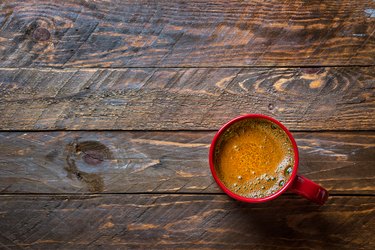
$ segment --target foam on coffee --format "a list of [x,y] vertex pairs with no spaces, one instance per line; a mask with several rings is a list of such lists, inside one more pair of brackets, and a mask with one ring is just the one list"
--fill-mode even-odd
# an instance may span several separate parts
[[257,198],[266,197],[273,194],[283,187],[290,177],[294,166],[294,155],[293,146],[287,134],[277,125],[266,119],[256,118],[258,119],[246,119],[238,122],[232,125],[221,135],[216,144],[215,149],[215,168],[219,178],[226,187],[233,192],[244,197]]

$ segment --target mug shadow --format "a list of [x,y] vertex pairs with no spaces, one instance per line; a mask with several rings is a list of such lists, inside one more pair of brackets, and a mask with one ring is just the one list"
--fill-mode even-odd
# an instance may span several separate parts
[[247,235],[242,242],[242,246],[247,246],[252,245],[268,247],[281,247],[286,245],[289,247],[328,247],[337,246],[338,241],[342,241],[342,239],[335,237],[334,234],[338,226],[334,218],[330,217],[329,206],[320,206],[292,194],[287,194],[280,197],[275,200],[260,204],[248,204],[237,201],[234,201],[233,208],[241,220],[233,220],[239,224],[233,226],[242,235]]

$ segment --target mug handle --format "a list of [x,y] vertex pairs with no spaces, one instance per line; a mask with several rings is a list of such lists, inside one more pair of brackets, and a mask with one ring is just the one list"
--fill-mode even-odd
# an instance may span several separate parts
[[294,179],[290,189],[291,191],[300,195],[320,205],[323,205],[327,200],[329,195],[327,190],[310,180],[301,175],[297,175],[295,179]]

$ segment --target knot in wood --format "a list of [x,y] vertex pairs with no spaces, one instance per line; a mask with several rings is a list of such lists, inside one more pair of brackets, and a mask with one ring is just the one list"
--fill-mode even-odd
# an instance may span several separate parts
[[40,28],[36,28],[33,33],[33,39],[37,41],[45,41],[49,40],[50,36],[50,32],[45,28],[38,27]]
[[111,153],[109,149],[104,145],[99,142],[93,141],[83,141],[85,142],[81,142],[76,145],[76,153],[80,153],[82,154],[82,158],[84,162],[90,165],[96,165],[100,164],[105,160],[111,158]]

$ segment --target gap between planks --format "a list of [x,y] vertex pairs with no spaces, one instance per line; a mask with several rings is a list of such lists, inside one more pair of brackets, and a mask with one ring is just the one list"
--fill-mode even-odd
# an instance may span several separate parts
[[[173,195],[177,196],[186,195],[203,195],[228,196],[224,193],[210,193],[206,192],[202,193],[198,192],[183,192],[179,193],[171,192],[107,192],[103,193],[97,192],[85,192],[81,193],[0,193],[0,197],[15,196],[52,196],[63,197],[68,196],[77,197],[86,196],[84,197],[97,196],[123,195]],[[329,194],[330,197],[348,197],[352,196],[355,197],[375,197],[375,193],[373,194],[369,194],[347,193],[335,193],[333,194]],[[281,195],[281,196],[294,197],[301,197],[296,194],[288,192]]]
[[[63,130],[65,129],[52,129],[30,130],[31,129],[23,130],[8,130],[0,129],[0,133],[5,132],[10,133],[8,132],[20,133],[18,132],[28,133],[61,132],[140,132],[144,133],[163,132],[167,133],[170,132],[198,132],[196,133],[203,132],[209,132],[213,133],[218,131],[218,129],[180,129],[172,130],[168,129],[156,130],[158,129],[153,130],[149,129],[141,130],[143,129],[133,129],[135,130],[127,129],[122,130],[120,129],[89,129],[83,130],[85,129],[79,129],[75,130],[71,129]],[[301,130],[289,129],[290,132],[307,133],[345,133],[368,132],[375,132],[375,129],[371,129],[365,130],[367,129],[344,130],[340,129],[332,130],[325,129],[327,130],[318,129],[320,130]]]
[[363,68],[374,67],[375,64],[361,65],[356,64],[344,65],[339,65],[341,64],[335,65],[323,64],[321,65],[292,65],[288,66],[282,65],[280,66],[276,65],[272,66],[268,65],[258,65],[254,66],[248,65],[242,65],[220,66],[134,66],[118,67],[114,66],[108,67],[101,66],[103,67],[61,67],[57,66],[53,67],[49,66],[25,67],[0,67],[0,70],[24,70],[28,69],[45,70],[91,70],[110,69],[116,70],[139,69],[159,69],[157,68],[164,69],[233,69],[237,68],[252,69],[257,69],[257,68],[261,69],[268,68],[273,69],[278,68],[282,69],[291,68],[321,68],[325,67],[338,68],[345,68],[358,67]]

